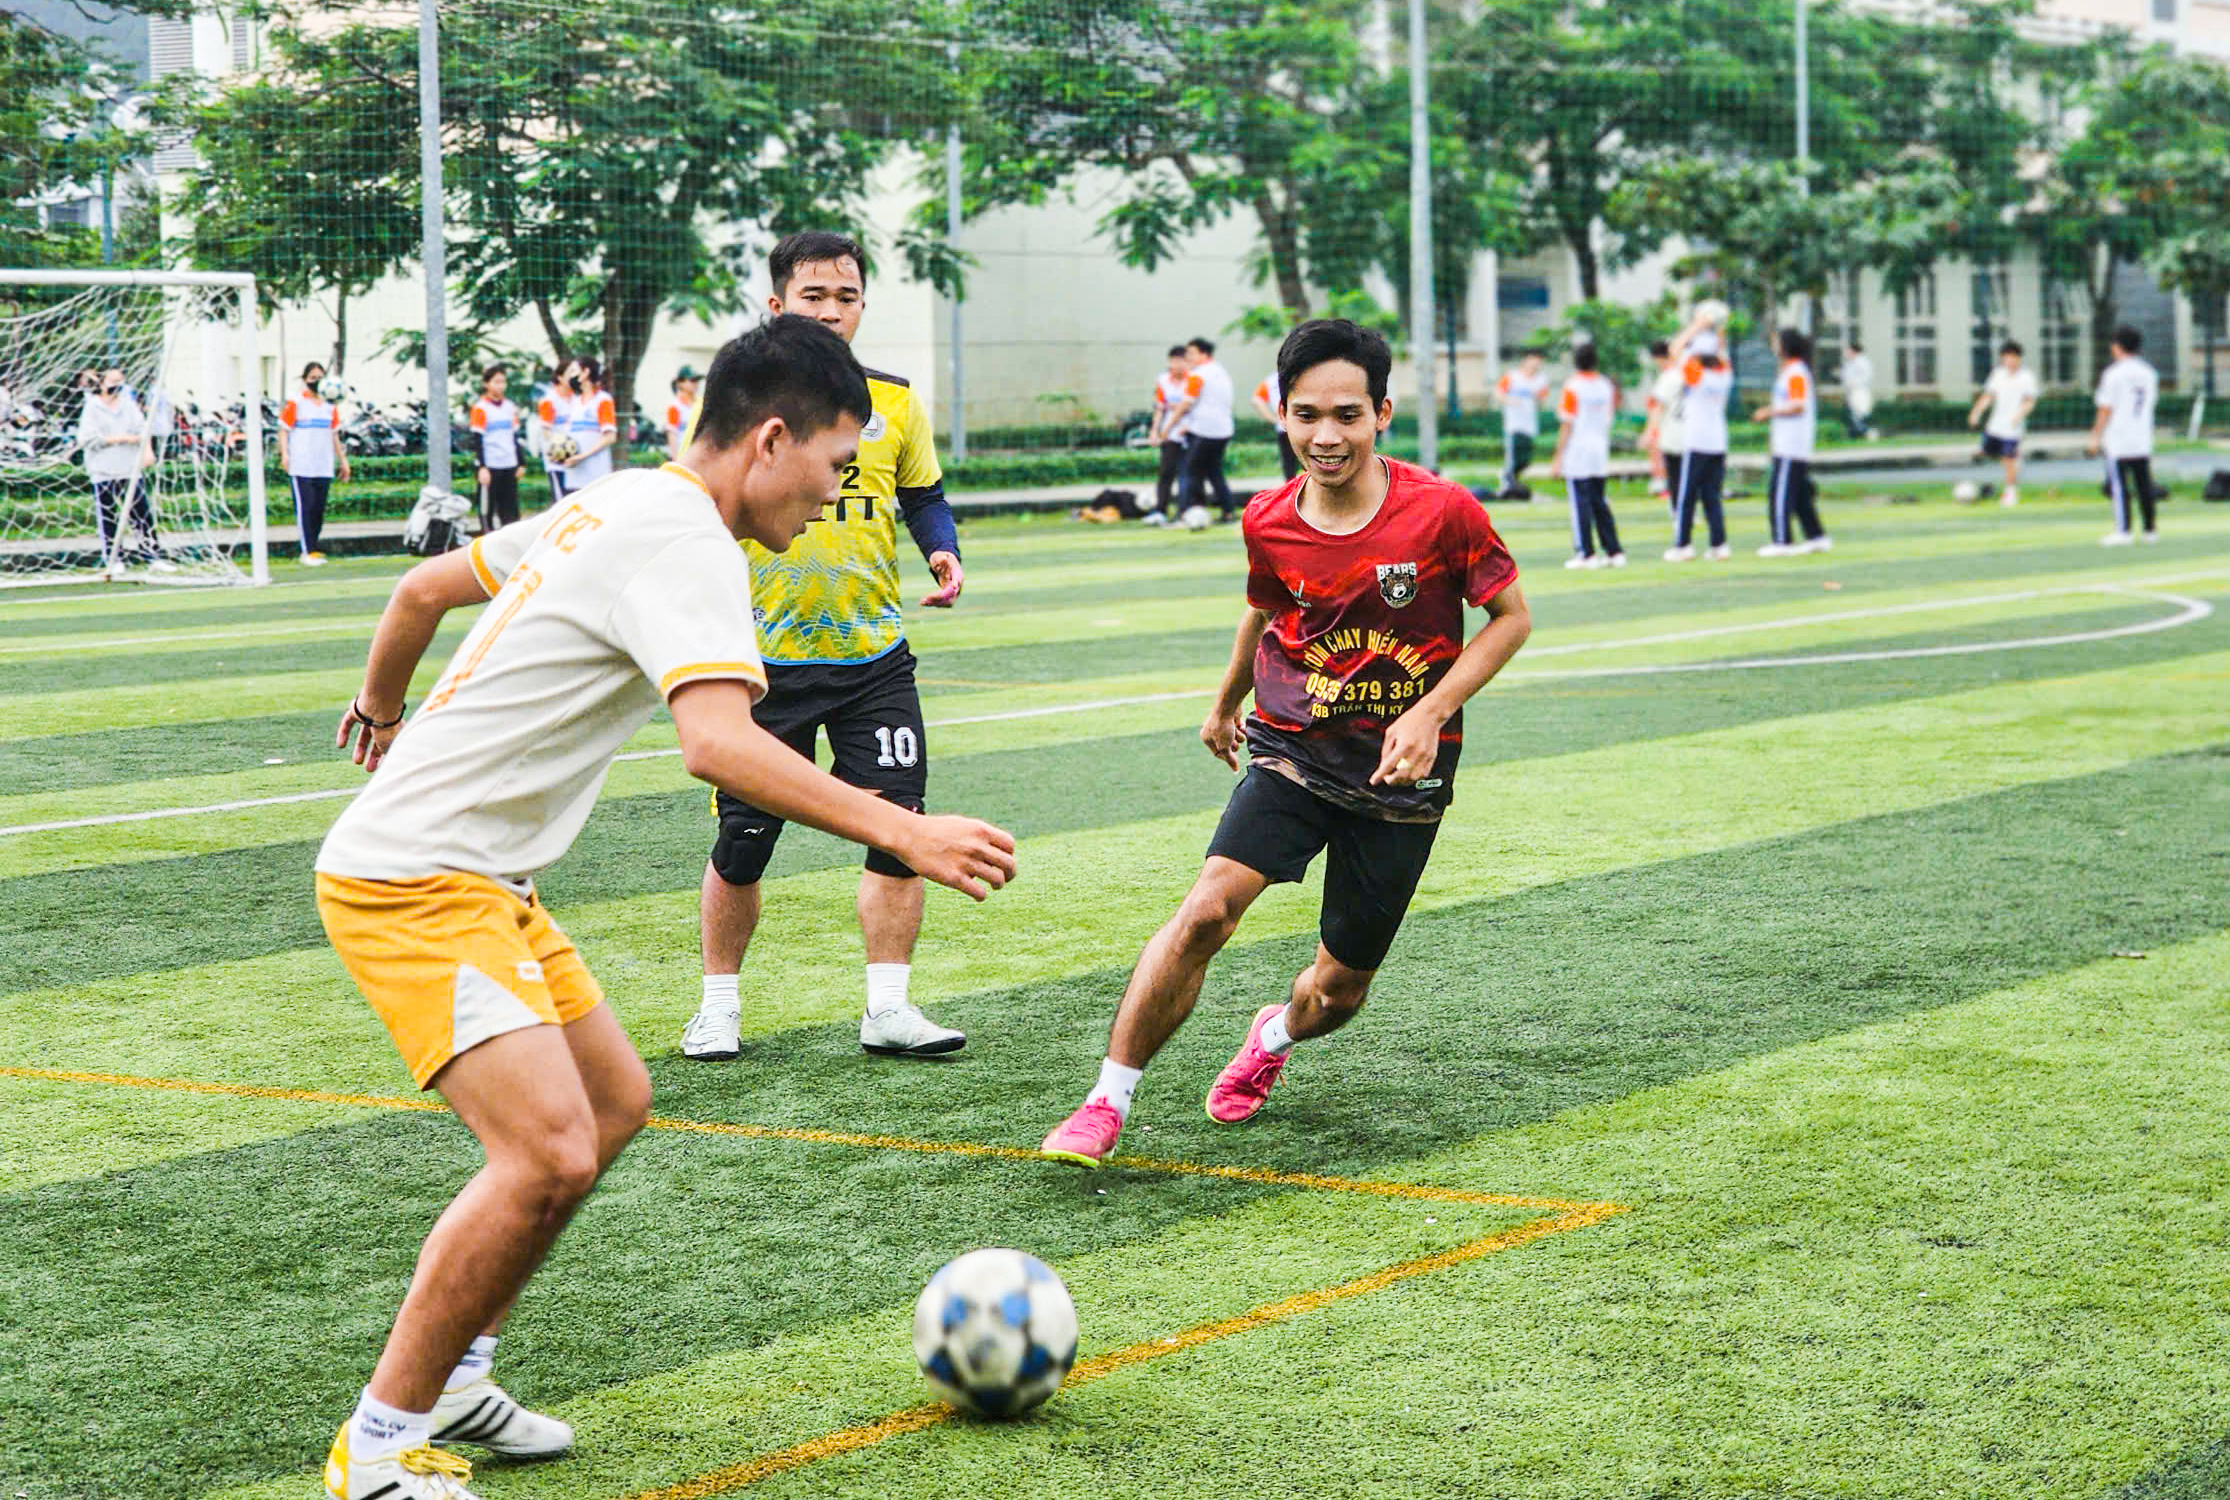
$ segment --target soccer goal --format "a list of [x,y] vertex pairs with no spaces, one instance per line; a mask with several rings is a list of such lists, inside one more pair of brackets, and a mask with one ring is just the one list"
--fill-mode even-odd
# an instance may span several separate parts
[[141,271],[0,270],[0,587],[107,579],[190,584],[268,583],[264,481],[265,412],[258,355],[254,282],[248,274]]

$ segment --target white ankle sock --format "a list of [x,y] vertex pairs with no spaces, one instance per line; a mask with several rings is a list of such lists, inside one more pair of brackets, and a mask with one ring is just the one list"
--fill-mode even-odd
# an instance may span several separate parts
[[878,1016],[907,1005],[910,963],[867,963],[865,967],[867,995],[867,1015]]
[[352,1460],[376,1461],[416,1447],[425,1446],[430,1438],[430,1413],[408,1413],[379,1401],[371,1395],[366,1387],[350,1424],[349,1451]]
[[721,1010],[739,1013],[740,1005],[738,990],[739,975],[731,974],[707,974],[703,976],[703,1008],[710,1010]]
[[1258,1034],[1258,1043],[1266,1051],[1273,1055],[1282,1056],[1289,1052],[1296,1040],[1287,1029],[1287,1010],[1282,1010],[1265,1023]]
[[1142,1069],[1129,1067],[1117,1063],[1111,1059],[1104,1059],[1098,1080],[1086,1101],[1103,1100],[1116,1110],[1119,1116],[1127,1120],[1137,1086],[1142,1078]]
[[467,1352],[445,1383],[445,1393],[459,1390],[491,1373],[498,1336],[482,1335],[474,1339]]

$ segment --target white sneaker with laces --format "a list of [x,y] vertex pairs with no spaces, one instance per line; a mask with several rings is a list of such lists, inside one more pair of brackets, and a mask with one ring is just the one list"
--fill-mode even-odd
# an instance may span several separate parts
[[1707,555],[1710,560],[1731,560],[1732,554],[1731,546],[1723,544],[1710,548]]
[[324,1485],[330,1500],[480,1500],[467,1486],[472,1468],[467,1461],[425,1445],[373,1460],[352,1459],[347,1446],[348,1429],[345,1425],[335,1440],[324,1469]]
[[2125,546],[2132,545],[2134,540],[2132,533],[2126,531],[2118,530],[2109,533],[2101,539],[2100,545],[2108,547]]
[[723,1061],[737,1058],[740,1050],[740,1009],[723,1009],[701,1006],[685,1027],[681,1049],[686,1058],[705,1061]]
[[552,1457],[570,1450],[574,1441],[574,1430],[564,1421],[528,1410],[486,1376],[457,1390],[443,1392],[431,1414],[432,1443],[441,1444],[469,1443],[507,1457],[527,1459]]
[[1695,560],[1698,555],[1696,549],[1692,546],[1676,546],[1665,551],[1663,555],[1663,561],[1677,563]]
[[966,1043],[965,1033],[936,1025],[911,1004],[904,1004],[877,1015],[864,1015],[859,1029],[862,1049],[879,1055],[936,1056],[960,1050]]

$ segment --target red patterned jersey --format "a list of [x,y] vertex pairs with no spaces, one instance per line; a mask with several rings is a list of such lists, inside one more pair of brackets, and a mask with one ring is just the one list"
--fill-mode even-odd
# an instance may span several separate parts
[[1414,786],[1372,786],[1386,726],[1435,687],[1463,647],[1464,605],[1482,605],[1517,579],[1517,564],[1470,492],[1413,465],[1386,459],[1391,484],[1378,513],[1359,532],[1326,534],[1302,518],[1297,505],[1304,477],[1256,496],[1245,511],[1243,527],[1249,563],[1248,602],[1271,616],[1255,663],[1254,708],[1245,725],[1252,760],[1292,776],[1318,796],[1368,815],[1395,821],[1431,821],[1449,803],[1461,742],[1461,713],[1446,721],[1433,771]]

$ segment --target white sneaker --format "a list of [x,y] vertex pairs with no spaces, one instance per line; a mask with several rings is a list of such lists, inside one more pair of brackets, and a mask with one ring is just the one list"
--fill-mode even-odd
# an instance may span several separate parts
[[702,1005],[685,1027],[681,1048],[685,1058],[704,1061],[723,1061],[737,1058],[740,1050],[740,1009],[717,1009]]
[[1797,550],[1794,546],[1772,542],[1757,547],[1756,555],[1765,558],[1775,558],[1797,555]]
[[1720,561],[1731,560],[1732,554],[1731,546],[1723,544],[1710,548],[1707,555],[1710,560]]
[[334,1442],[324,1469],[324,1486],[331,1500],[442,1500],[480,1500],[467,1486],[472,1468],[467,1461],[428,1446],[411,1449],[377,1460],[351,1460],[347,1446],[348,1428],[345,1424]]
[[1832,550],[1833,544],[1831,535],[1822,533],[1819,537],[1812,538],[1797,546],[1793,550],[1800,553],[1824,553]]
[[1627,566],[1627,557],[1622,551],[1609,554],[1605,560],[1607,566],[1613,568],[1622,568]]
[[123,581],[128,576],[125,564],[119,560],[113,560],[104,564],[101,570],[101,576],[108,581]]
[[301,565],[308,566],[324,566],[327,561],[325,554],[314,551],[301,554],[298,560]]
[[2132,534],[2127,531],[2118,530],[2109,533],[2101,539],[2100,545],[2110,547],[2132,545],[2134,539]]
[[148,569],[151,574],[162,575],[169,575],[176,574],[179,570],[178,565],[167,558],[157,557],[149,562]]
[[457,1390],[443,1392],[431,1414],[432,1442],[439,1444],[469,1443],[507,1457],[527,1459],[551,1457],[568,1451],[574,1443],[574,1430],[564,1421],[528,1410],[485,1376]]
[[1162,527],[1170,524],[1168,516],[1158,509],[1140,517],[1144,525],[1155,527]]
[[2139,534],[2139,540],[2143,543],[2149,545],[2157,544],[2159,540],[2159,534],[2153,530],[2148,530]]
[[1605,566],[1603,559],[1595,555],[1575,554],[1566,560],[1563,566],[1570,570],[1594,570]]
[[2003,507],[2013,507],[2019,504],[2019,496],[2017,488],[2009,487],[2002,492],[1999,502]]
[[966,1043],[965,1033],[936,1025],[910,1004],[904,1004],[878,1015],[864,1015],[861,1021],[860,1038],[863,1050],[880,1055],[935,1056],[960,1050]]
[[1695,560],[1698,554],[1695,548],[1691,546],[1677,546],[1666,550],[1663,555],[1663,560],[1668,562],[1677,563]]

